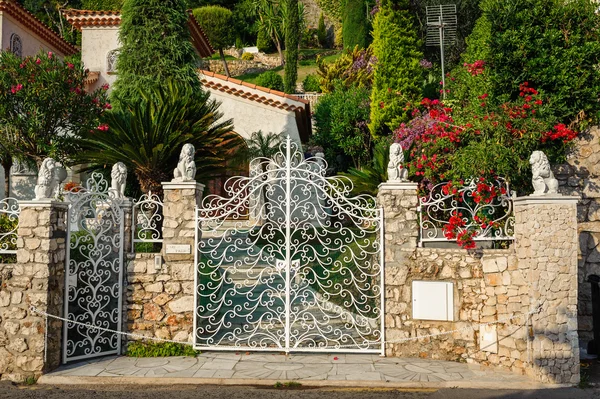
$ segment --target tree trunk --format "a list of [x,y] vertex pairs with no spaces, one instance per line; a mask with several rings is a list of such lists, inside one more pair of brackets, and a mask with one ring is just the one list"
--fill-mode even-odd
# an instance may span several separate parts
[[282,67],[285,63],[285,59],[281,43],[279,39],[278,38],[275,42],[280,59],[280,64]]
[[8,156],[8,159],[2,161],[0,165],[4,168],[5,176],[4,182],[5,192],[5,198],[8,198],[10,195],[10,173],[13,163],[12,158]]
[[218,50],[223,63],[225,73],[228,78],[230,77],[230,74],[227,62],[226,61],[224,52],[222,48]]

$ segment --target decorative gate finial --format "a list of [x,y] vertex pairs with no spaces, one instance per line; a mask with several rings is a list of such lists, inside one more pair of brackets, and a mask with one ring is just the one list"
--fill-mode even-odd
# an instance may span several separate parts
[[194,162],[195,149],[192,144],[187,143],[183,147],[181,151],[179,161],[177,167],[174,171],[174,178],[171,182],[191,182],[195,181],[196,169],[195,160]]
[[393,143],[390,147],[389,159],[388,168],[388,182],[404,182],[408,181],[408,173],[407,169],[403,168],[404,157],[403,152],[402,146],[398,143]]
[[558,194],[558,181],[554,176],[550,166],[550,164],[544,152],[540,151],[534,151],[531,156],[529,161],[532,167],[532,184],[535,192],[531,195],[538,196],[546,194]]
[[52,158],[45,158],[43,161],[38,173],[37,185],[35,187],[35,200],[51,199],[56,191],[57,180],[55,178],[55,170],[57,166],[56,161]]
[[121,162],[117,162],[117,163],[113,165],[111,173],[111,187],[108,194],[111,198],[120,199],[125,198],[125,188],[127,177],[127,168],[125,164]]

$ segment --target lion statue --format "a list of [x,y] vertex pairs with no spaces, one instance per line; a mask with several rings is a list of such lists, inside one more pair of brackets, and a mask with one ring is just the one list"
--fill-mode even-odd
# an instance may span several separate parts
[[558,181],[554,176],[550,166],[550,164],[545,154],[541,151],[534,151],[531,156],[529,161],[532,167],[532,184],[535,192],[531,195],[538,196],[548,194],[558,194]]
[[125,164],[121,162],[117,162],[117,163],[113,165],[111,173],[111,187],[109,191],[109,197],[117,199],[121,199],[125,198],[125,189],[127,177],[127,168]]
[[35,199],[38,200],[48,199],[52,198],[55,192],[56,188],[55,186],[57,183],[55,176],[56,161],[51,158],[47,158],[43,160],[43,161],[38,173],[37,183],[34,190],[35,194]]
[[179,161],[177,167],[174,171],[174,177],[173,182],[190,182],[195,181],[196,167],[194,159],[195,153],[195,149],[192,144],[187,143],[183,147],[181,151]]
[[404,156],[402,146],[398,143],[393,143],[390,147],[389,153],[388,174],[388,182],[404,182],[408,180],[408,169],[403,168]]

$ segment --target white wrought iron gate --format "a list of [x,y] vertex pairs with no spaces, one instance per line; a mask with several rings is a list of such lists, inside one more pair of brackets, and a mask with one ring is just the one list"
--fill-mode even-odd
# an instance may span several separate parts
[[109,196],[109,184],[100,173],[94,173],[87,182],[86,187],[77,187],[63,194],[69,203],[67,223],[67,244],[65,292],[65,318],[74,322],[65,323],[63,338],[63,362],[121,353],[121,335],[104,330],[89,328],[90,325],[113,331],[121,331],[124,231],[124,218],[121,200]]
[[229,179],[225,185],[226,197],[211,195],[206,197],[197,212],[196,285],[194,325],[195,329],[195,347],[199,349],[234,350],[353,352],[384,353],[383,226],[383,210],[377,206],[374,198],[366,195],[351,196],[352,181],[339,176],[325,178],[326,164],[322,157],[305,159],[298,146],[288,138],[273,159],[259,158],[250,163],[250,176]]

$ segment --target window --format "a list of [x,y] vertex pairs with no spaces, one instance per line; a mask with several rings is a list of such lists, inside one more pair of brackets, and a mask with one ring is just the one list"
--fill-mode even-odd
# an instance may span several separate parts
[[10,40],[10,51],[18,57],[22,57],[22,42],[20,37],[16,34],[12,34]]
[[120,50],[116,49],[108,52],[107,57],[107,72],[110,73],[116,73],[117,71],[117,60],[119,52],[119,51]]

